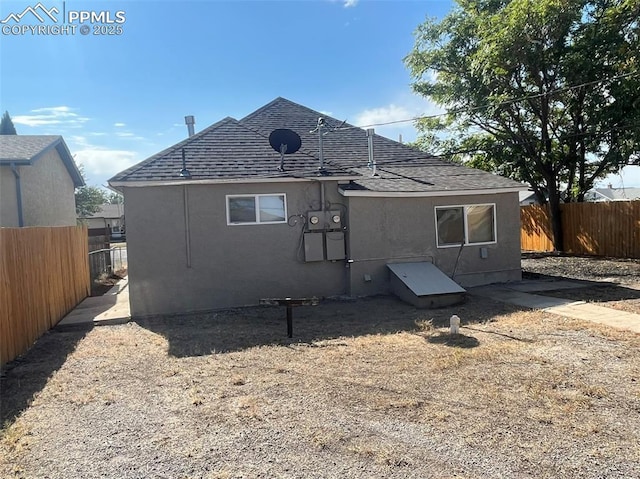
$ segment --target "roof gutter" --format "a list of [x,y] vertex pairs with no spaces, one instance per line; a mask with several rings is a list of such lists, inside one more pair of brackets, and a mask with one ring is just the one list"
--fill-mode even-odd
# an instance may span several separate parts
[[23,212],[22,198],[21,189],[21,182],[20,175],[15,162],[11,162],[10,166],[15,178],[16,186],[16,195],[18,218],[18,227],[24,227]]
[[445,190],[423,191],[381,191],[359,190],[345,190],[341,188],[338,190],[341,195],[347,197],[387,197],[392,198],[396,197],[400,198],[407,197],[434,197],[453,196],[476,195],[482,195],[517,192],[521,191],[527,187],[523,185],[523,187],[513,187],[485,189],[461,190]]
[[324,181],[348,181],[362,179],[362,175],[342,176],[313,176],[296,178],[286,177],[262,178],[244,178],[240,179],[236,178],[224,179],[191,179],[187,180],[183,179],[146,181],[109,181],[109,185],[113,188],[117,189],[123,187],[140,187],[163,186],[195,185],[220,184],[275,183],[309,182]]

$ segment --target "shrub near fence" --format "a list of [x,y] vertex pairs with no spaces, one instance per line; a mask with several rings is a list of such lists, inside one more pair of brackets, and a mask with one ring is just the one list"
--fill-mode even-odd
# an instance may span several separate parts
[[26,351],[38,337],[55,325],[72,309],[90,293],[87,233],[86,227],[35,227],[31,228],[0,228],[0,363],[4,364]]
[[[564,239],[564,251],[569,253],[624,258],[640,258],[640,201],[619,201],[617,202],[583,203],[573,203],[561,204],[561,210]],[[553,251],[552,236],[548,206],[532,205],[521,207],[521,250],[526,251]]]

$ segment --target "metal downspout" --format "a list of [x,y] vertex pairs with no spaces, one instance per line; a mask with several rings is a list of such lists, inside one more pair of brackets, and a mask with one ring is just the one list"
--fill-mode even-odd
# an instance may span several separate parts
[[24,225],[23,214],[23,210],[21,190],[21,186],[20,175],[16,166],[13,161],[10,165],[15,178],[16,184],[16,195],[18,215],[18,219],[19,227],[23,227]]
[[191,256],[190,233],[189,203],[188,186],[184,184],[183,189],[184,215],[185,239],[185,244],[186,264],[187,268],[191,268]]

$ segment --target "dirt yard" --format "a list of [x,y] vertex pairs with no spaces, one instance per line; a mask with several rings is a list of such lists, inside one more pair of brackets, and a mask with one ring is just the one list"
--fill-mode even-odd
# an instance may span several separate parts
[[[285,339],[284,308],[272,307],[241,309],[215,314],[185,316],[83,330],[52,330],[22,359],[12,364],[1,377],[3,433],[0,442],[0,477],[47,478],[140,478],[375,477],[542,478],[546,477],[617,478],[640,477],[640,336],[473,297],[459,307],[422,312],[388,297],[349,302],[326,302],[316,306],[294,309],[294,340]],[[451,338],[441,326],[455,312],[464,320],[463,335]]]
[[551,254],[527,254],[522,257],[523,277],[536,278],[566,278],[598,282],[598,286],[570,290],[566,290],[544,293],[548,295],[580,301],[597,302],[599,305],[630,312],[640,314],[640,260],[632,259],[590,258]]

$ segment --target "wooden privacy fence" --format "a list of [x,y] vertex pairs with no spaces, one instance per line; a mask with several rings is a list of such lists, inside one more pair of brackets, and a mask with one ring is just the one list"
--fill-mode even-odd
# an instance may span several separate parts
[[35,227],[31,228],[0,228],[0,363],[4,364],[26,351],[38,337],[55,325],[72,309],[90,293],[87,232],[86,227]]
[[[564,238],[564,251],[569,253],[624,258],[640,258],[640,201],[621,201],[617,202],[585,203],[569,203],[560,205]],[[553,251],[552,234],[548,206],[533,205],[521,207],[521,250],[526,251]]]

